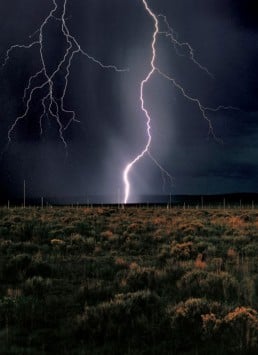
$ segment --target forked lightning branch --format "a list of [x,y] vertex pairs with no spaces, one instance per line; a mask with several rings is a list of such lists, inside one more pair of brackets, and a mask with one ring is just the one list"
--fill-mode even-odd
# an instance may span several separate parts
[[[36,73],[32,73],[24,87],[23,101],[24,103],[24,111],[14,119],[8,131],[8,141],[11,142],[14,130],[17,129],[17,124],[28,116],[32,108],[33,100],[36,95],[41,97],[40,100],[41,112],[38,118],[40,134],[43,134],[43,127],[42,122],[45,117],[52,117],[58,125],[59,137],[66,148],[67,144],[64,133],[73,122],[79,122],[74,111],[66,106],[66,98],[70,75],[70,70],[75,56],[81,54],[91,61],[105,70],[113,70],[118,73],[127,72],[127,68],[119,68],[118,66],[104,63],[83,49],[75,37],[71,32],[67,23],[68,14],[67,13],[67,6],[68,0],[63,0],[62,8],[57,4],[56,0],[48,0],[52,2],[53,7],[40,24],[38,30],[29,39],[37,38],[29,43],[11,45],[5,54],[2,67],[6,66],[11,56],[17,56],[17,51],[30,50],[35,47],[38,48],[40,59],[40,68]],[[143,78],[139,78],[139,102],[134,103],[138,106],[139,104],[146,122],[146,128],[142,135],[143,147],[141,151],[127,164],[122,173],[122,177],[124,186],[124,194],[123,201],[126,205],[130,199],[131,188],[130,175],[131,170],[137,168],[136,164],[146,156],[150,158],[157,167],[161,170],[162,174],[172,179],[169,173],[154,157],[151,151],[152,135],[156,135],[152,130],[152,118],[151,113],[145,103],[145,89],[154,73],[158,73],[162,77],[170,82],[183,96],[187,100],[198,106],[203,119],[207,121],[208,132],[213,138],[217,140],[211,121],[207,114],[223,109],[236,109],[235,107],[227,106],[219,106],[215,108],[207,107],[202,104],[199,99],[193,96],[183,87],[170,74],[165,72],[156,64],[158,55],[157,44],[160,36],[164,37],[172,44],[177,55],[187,55],[190,61],[209,76],[213,77],[209,70],[196,59],[194,51],[189,43],[179,41],[177,35],[169,24],[167,17],[163,14],[156,14],[150,7],[147,0],[133,0],[140,1],[146,13],[151,19],[153,23],[153,34],[150,40],[151,54],[149,61],[149,68],[146,69],[147,73]],[[59,30],[65,40],[66,46],[64,53],[59,60],[57,65],[51,72],[47,66],[47,61],[45,48],[48,44],[47,29],[52,21],[57,21]],[[63,75],[63,83],[60,96],[55,95],[57,82],[60,75]]]

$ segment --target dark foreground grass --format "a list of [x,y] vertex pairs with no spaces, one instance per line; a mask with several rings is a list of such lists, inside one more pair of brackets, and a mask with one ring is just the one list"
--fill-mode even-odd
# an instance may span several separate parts
[[134,354],[258,354],[258,210],[187,210],[155,208],[130,208],[126,209],[104,208],[72,208],[20,209],[0,209],[0,354]]

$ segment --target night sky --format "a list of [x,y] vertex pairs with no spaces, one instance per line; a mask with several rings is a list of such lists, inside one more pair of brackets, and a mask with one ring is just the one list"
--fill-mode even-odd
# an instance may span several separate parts
[[[103,202],[111,202],[123,197],[123,185],[122,174],[126,164],[138,154],[146,143],[145,120],[139,101],[140,83],[150,70],[151,44],[154,23],[144,8],[142,0],[69,0],[67,8],[67,22],[70,32],[77,40],[85,51],[104,63],[115,65],[120,68],[129,68],[128,72],[118,72],[102,68],[80,54],[74,56],[65,103],[66,107],[75,111],[79,123],[72,123],[63,135],[68,145],[67,151],[59,137],[58,126],[53,118],[44,117],[42,136],[39,127],[39,119],[42,109],[39,96],[35,95],[28,117],[18,124],[12,135],[12,141],[7,150],[8,130],[17,116],[24,112],[23,91],[30,76],[40,69],[39,47],[13,50],[7,65],[0,70],[0,149],[2,153],[0,163],[0,198],[2,202],[22,196],[23,179],[27,181],[27,190],[30,197],[50,196],[60,198],[78,196],[85,200],[94,195],[110,196]],[[196,105],[186,100],[172,84],[157,74],[153,75],[144,91],[145,102],[152,117],[152,140],[151,153],[174,178],[174,185],[164,184],[161,173],[157,167],[147,156],[138,163],[130,174],[132,192],[130,201],[138,201],[140,195],[153,194],[209,194],[239,192],[258,192],[258,83],[258,13],[253,0],[147,0],[155,14],[164,14],[181,42],[189,42],[194,49],[196,59],[214,75],[213,79],[191,62],[187,56],[177,55],[169,39],[164,36],[158,36],[156,65],[180,83],[188,94],[199,99],[206,106],[215,107],[219,105],[236,106],[240,110],[224,110],[210,114],[216,136],[224,142],[220,144],[208,135],[208,127]],[[2,64],[7,50],[12,44],[29,44],[35,37],[29,38],[38,28],[53,6],[52,0],[0,0],[0,50]],[[60,21],[52,20],[43,34],[44,53],[48,70],[55,68],[65,49],[65,43],[60,31]],[[56,96],[64,83],[62,72],[56,82]],[[64,0],[57,0],[61,7]]]

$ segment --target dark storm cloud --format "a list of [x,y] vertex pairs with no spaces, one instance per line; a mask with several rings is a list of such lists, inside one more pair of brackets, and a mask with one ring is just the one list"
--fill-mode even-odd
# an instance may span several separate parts
[[[236,24],[242,27],[244,27],[250,30],[254,29],[254,30],[258,28],[258,20],[257,22],[258,14],[257,1],[255,0],[244,0],[246,1],[238,0],[226,0],[224,4],[227,4],[227,11],[226,13],[229,17],[232,13],[234,21],[236,21]],[[233,14],[232,12],[233,9]]]
[[[78,119],[82,122],[73,125],[64,133],[69,145],[68,158],[58,136],[58,127],[50,118],[43,121],[44,135],[40,137],[38,119],[41,108],[36,97],[27,120],[18,125],[13,137],[14,141],[0,163],[1,172],[0,183],[2,200],[22,194],[22,180],[28,180],[30,195],[79,195],[84,196],[97,193],[117,195],[119,190],[122,196],[122,171],[125,165],[143,147],[145,124],[139,101],[139,84],[149,70],[153,22],[146,12],[140,0],[69,0],[68,5],[68,22],[71,30],[82,46],[91,54],[107,63],[130,68],[130,72],[121,74],[103,70],[83,57],[77,56],[71,69],[71,77],[66,99],[67,108],[75,109]],[[241,111],[223,111],[210,114],[216,135],[224,141],[223,145],[207,137],[208,129],[207,123],[201,116],[197,106],[188,102],[170,83],[155,75],[145,90],[145,100],[153,120],[153,143],[151,152],[175,178],[174,193],[203,193],[245,191],[257,191],[258,131],[257,119],[258,115],[257,85],[258,29],[256,1],[228,0],[149,0],[149,4],[158,13],[164,13],[181,41],[188,41],[195,49],[196,58],[215,75],[213,80],[191,63],[187,57],[177,56],[167,39],[159,38],[157,65],[183,85],[189,96],[198,97],[207,106],[230,105],[239,107]],[[24,108],[21,100],[24,84],[30,75],[39,69],[38,53],[34,49],[30,51],[16,50],[9,63],[0,73],[0,98],[1,116],[0,125],[1,151],[5,147],[8,128],[15,118]],[[2,54],[12,43],[28,43],[28,36],[35,31],[52,6],[50,0],[25,1],[0,2],[0,49]],[[161,174],[150,159],[146,158],[136,166],[131,176],[134,194],[170,192],[171,188],[167,183],[164,191]],[[58,22],[54,21],[45,34],[49,39],[46,49],[48,68],[54,67],[65,49],[62,36],[58,35]],[[60,76],[59,89],[63,81]]]

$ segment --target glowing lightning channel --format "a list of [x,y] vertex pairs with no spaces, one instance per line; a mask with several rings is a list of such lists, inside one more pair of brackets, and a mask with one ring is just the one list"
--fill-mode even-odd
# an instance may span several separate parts
[[[141,81],[140,88],[140,99],[141,107],[146,119],[146,131],[147,141],[143,149],[132,161],[128,163],[123,172],[124,190],[124,204],[127,204],[130,194],[130,187],[129,174],[134,165],[147,154],[158,167],[164,175],[165,174],[172,182],[172,178],[170,175],[158,162],[150,153],[150,148],[152,139],[151,132],[151,117],[149,112],[145,106],[144,97],[144,88],[147,83],[155,72],[157,73],[170,82],[177,88],[186,99],[196,104],[200,111],[203,118],[207,121],[208,127],[208,134],[212,136],[215,140],[220,141],[215,135],[211,120],[207,117],[207,112],[216,112],[223,109],[226,110],[231,109],[238,110],[238,108],[230,106],[223,106],[221,105],[215,108],[206,107],[201,104],[200,100],[189,95],[183,87],[172,77],[162,71],[155,65],[156,57],[156,51],[157,35],[164,35],[169,38],[172,43],[173,44],[177,54],[181,55],[178,50],[178,48],[186,48],[189,56],[190,60],[202,70],[206,72],[209,76],[213,77],[213,76],[206,67],[202,65],[196,60],[193,49],[188,42],[179,42],[176,34],[170,26],[165,16],[161,14],[157,15],[152,11],[148,5],[147,0],[141,0],[146,11],[153,20],[154,22],[154,30],[151,43],[152,53],[150,64],[150,70],[145,78]],[[162,19],[166,27],[166,31],[161,31],[160,28],[159,18]]]
[[159,26],[158,19],[148,6],[147,2],[144,0],[142,0],[144,4],[146,10],[153,19],[155,24],[155,30],[153,34],[152,47],[151,69],[144,80],[141,82],[140,89],[140,94],[141,108],[144,113],[146,117],[147,137],[147,142],[144,148],[140,154],[135,157],[135,159],[130,162],[126,167],[123,174],[123,178],[125,185],[125,190],[124,203],[127,203],[129,197],[130,191],[130,184],[128,175],[131,169],[137,161],[139,161],[149,150],[152,138],[151,135],[151,118],[148,111],[145,107],[144,99],[143,94],[145,84],[147,83],[155,71],[156,70],[155,65],[156,51],[155,44],[156,46],[157,35],[159,31]]
[[[25,108],[24,112],[15,119],[8,132],[8,141],[11,142],[11,136],[19,121],[25,119],[28,115],[31,109],[32,100],[37,92],[41,92],[42,96],[40,101],[42,108],[42,113],[39,118],[40,134],[43,134],[42,121],[45,115],[51,117],[57,122],[59,132],[59,136],[65,147],[67,146],[63,133],[69,126],[73,122],[79,122],[76,118],[75,112],[71,110],[66,109],[64,102],[69,82],[70,70],[75,54],[81,54],[99,66],[104,69],[111,69],[117,72],[125,72],[129,69],[120,69],[113,65],[107,65],[94,57],[83,50],[75,37],[70,32],[66,20],[67,4],[68,0],[63,0],[63,5],[61,17],[54,16],[59,7],[56,0],[52,0],[53,7],[48,14],[39,27],[29,38],[34,38],[37,34],[39,38],[27,45],[14,44],[6,52],[2,67],[8,64],[11,53],[17,49],[30,49],[35,46],[39,46],[39,50],[41,66],[40,70],[34,74],[30,76],[27,84],[24,90],[23,97]],[[52,73],[49,73],[46,65],[46,59],[44,53],[44,31],[51,20],[59,21],[61,24],[61,30],[66,42],[66,49]],[[60,97],[56,98],[54,94],[56,77],[63,72],[65,72],[64,79],[64,83]],[[70,117],[64,125],[62,118],[63,115]]]

